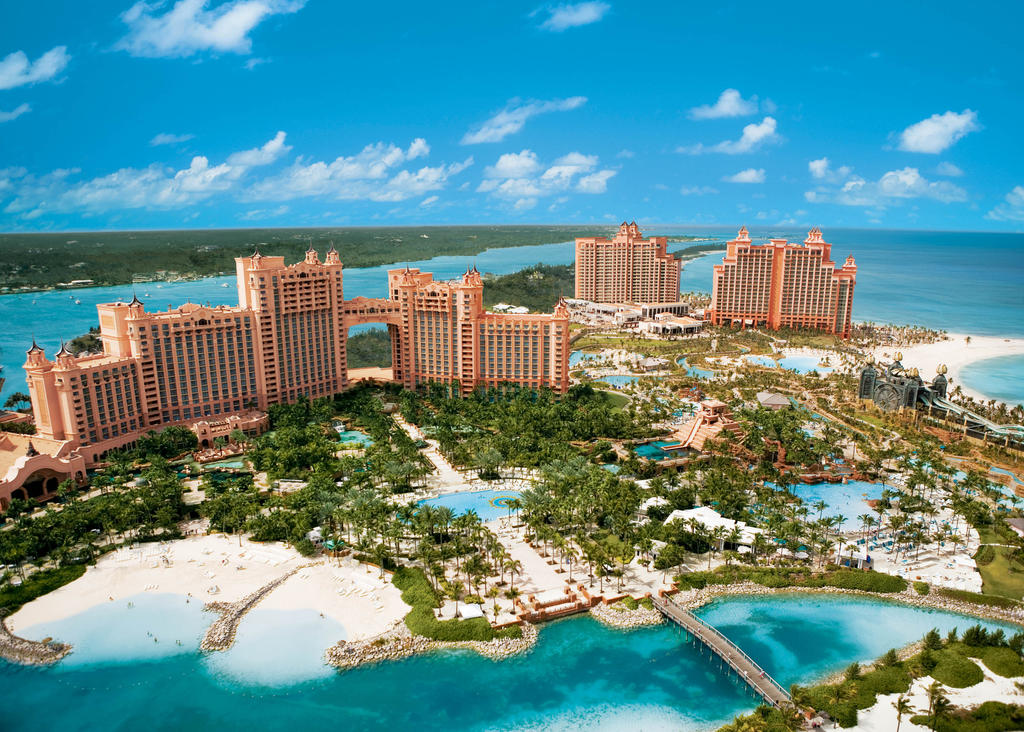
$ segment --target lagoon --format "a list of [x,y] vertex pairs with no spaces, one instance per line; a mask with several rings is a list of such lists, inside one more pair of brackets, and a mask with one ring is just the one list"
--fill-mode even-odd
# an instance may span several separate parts
[[[501,663],[465,651],[443,652],[337,674],[308,659],[305,671],[271,683],[262,674],[280,661],[278,644],[243,649],[251,671],[225,670],[225,659],[247,643],[240,634],[239,646],[215,660],[192,649],[166,656],[135,657],[111,663],[111,654],[82,647],[54,668],[23,668],[0,663],[5,692],[4,730],[15,732],[41,729],[94,730],[191,730],[195,732],[288,728],[352,728],[370,730],[486,730],[617,728],[624,726],[648,730],[711,730],[757,704],[744,684],[688,642],[680,630],[669,624],[626,632],[609,629],[585,615],[542,625],[537,647],[530,653]],[[735,641],[784,685],[803,683],[920,638],[930,627],[964,629],[978,621],[964,616],[863,598],[792,593],[767,597],[739,596],[719,599],[697,612]],[[308,628],[298,632],[312,638],[296,647],[296,656],[314,653],[324,638]],[[95,619],[115,628],[124,615],[118,608],[103,605]],[[161,616],[175,611],[170,605],[146,610]],[[307,626],[301,613],[293,615],[297,626]],[[987,627],[1010,627],[985,621]]]

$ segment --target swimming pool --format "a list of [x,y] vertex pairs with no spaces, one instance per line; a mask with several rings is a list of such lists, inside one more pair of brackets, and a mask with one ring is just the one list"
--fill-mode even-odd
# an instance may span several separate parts
[[509,516],[510,510],[510,502],[520,496],[520,492],[511,490],[487,490],[462,492],[443,495],[437,498],[426,499],[419,501],[418,505],[444,506],[450,508],[457,516],[472,510],[485,522],[492,521]]
[[602,382],[617,388],[621,388],[629,384],[637,383],[639,377],[634,375],[613,374],[613,375],[602,376],[595,379],[597,381]]
[[866,501],[879,499],[886,485],[854,480],[847,483],[831,483],[797,484],[790,486],[791,491],[800,498],[811,511],[811,517],[817,517],[817,511],[812,507],[815,502],[822,500],[828,505],[821,515],[828,517],[835,517],[841,515],[845,518],[843,529],[850,530],[858,528],[860,524],[857,516],[873,513]]
[[833,367],[820,366],[818,357],[793,355],[783,357],[777,360],[769,356],[746,356],[745,360],[749,363],[770,368],[780,367],[797,373],[804,374],[814,371],[821,373],[829,373],[833,371]]
[[709,370],[700,368],[695,366],[691,366],[687,364],[687,359],[684,357],[677,360],[677,364],[686,369],[687,375],[695,378],[708,379],[714,378],[716,372]]
[[589,353],[577,350],[570,353],[569,362],[569,367],[574,368],[579,365],[584,361],[591,360],[595,360],[600,358],[600,353]]
[[357,443],[361,446],[366,447],[373,445],[374,441],[366,434],[358,430],[338,430],[338,441],[342,443]]
[[202,467],[203,471],[210,470],[238,469],[237,470],[245,469],[246,465],[244,459],[240,457],[235,458],[220,460],[203,464]]
[[678,441],[659,440],[643,444],[635,447],[634,451],[637,456],[653,460],[661,460],[672,457],[677,457],[682,453],[679,451],[666,451],[661,448],[671,445],[678,444]]

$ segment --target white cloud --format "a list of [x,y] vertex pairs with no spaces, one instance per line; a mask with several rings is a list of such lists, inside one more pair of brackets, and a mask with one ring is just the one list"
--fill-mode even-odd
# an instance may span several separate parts
[[8,112],[0,110],[0,123],[12,121],[23,115],[31,110],[30,104],[23,103],[14,109]]
[[627,149],[623,149],[618,152],[616,156],[618,158],[627,159],[631,159],[635,157],[635,153],[631,150]]
[[228,164],[240,168],[244,168],[267,165],[272,163],[291,150],[291,146],[285,144],[286,132],[278,131],[275,136],[261,147],[234,153],[227,160]]
[[724,177],[722,181],[734,183],[763,183],[765,180],[765,169],[760,169],[750,168],[741,171],[731,176]]
[[71,58],[67,53],[66,46],[57,46],[43,54],[35,62],[31,62],[25,53],[19,50],[11,53],[0,61],[0,90],[15,88],[21,86],[50,80],[62,71],[67,65]]
[[519,199],[514,203],[513,208],[519,211],[528,210],[537,205],[537,198],[523,198]]
[[745,116],[757,113],[758,104],[755,97],[749,100],[744,100],[738,90],[730,88],[722,92],[715,104],[698,106],[690,109],[688,114],[691,119],[699,120]]
[[269,16],[298,12],[304,5],[306,0],[227,0],[207,10],[208,0],[179,0],[169,9],[162,13],[163,3],[150,4],[140,0],[120,16],[130,30],[117,46],[137,56],[154,57],[185,57],[204,51],[249,54],[252,43],[249,33]]
[[511,100],[505,108],[487,120],[477,128],[466,133],[461,140],[461,144],[473,144],[497,142],[512,134],[519,132],[530,118],[540,114],[558,111],[569,111],[577,108],[586,103],[587,97],[577,96],[568,98],[543,101],[523,101],[516,99]]
[[908,127],[901,133],[899,148],[904,151],[937,154],[945,150],[969,133],[980,129],[976,112],[966,109],[960,113],[948,111],[941,115],[937,114]]
[[741,154],[751,152],[765,144],[778,141],[781,137],[776,133],[777,123],[772,116],[767,116],[759,123],[752,123],[745,126],[739,140],[726,140],[709,147],[699,143],[692,146],[682,146],[677,148],[677,152],[694,155],[708,153]]
[[477,192],[488,193],[498,198],[516,202],[516,207],[521,210],[529,203],[529,207],[535,206],[537,198],[572,191],[589,194],[600,194],[606,192],[608,182],[618,172],[610,169],[598,170],[599,158],[595,155],[588,155],[578,152],[571,152],[558,158],[545,168],[533,151],[526,149],[518,153],[508,153],[501,156],[496,164],[485,168],[484,178],[477,187]]
[[240,217],[245,220],[258,220],[278,217],[284,215],[290,211],[288,205],[282,205],[272,209],[258,209],[248,211]]
[[938,175],[949,177],[959,177],[964,174],[963,170],[956,165],[947,161],[943,161],[938,164],[935,171]]
[[814,179],[835,182],[839,182],[845,179],[852,173],[852,169],[847,166],[841,166],[835,169],[831,168],[831,164],[827,156],[816,160],[809,161],[808,166],[809,171]]
[[439,201],[439,196],[433,195],[422,200],[419,205],[424,208],[431,206]]
[[539,26],[543,29],[556,32],[560,32],[570,28],[586,25],[600,21],[610,9],[610,4],[603,2],[591,1],[557,6],[545,9],[549,17]]
[[177,144],[190,140],[194,138],[194,134],[184,134],[160,133],[151,138],[149,145],[154,146]]
[[693,195],[698,196],[707,195],[711,195],[719,193],[718,189],[708,186],[685,186],[680,189],[680,194],[684,196],[689,196]]
[[244,197],[251,200],[286,200],[303,197],[327,197],[342,200],[400,201],[443,188],[449,178],[463,171],[473,163],[472,156],[463,162],[431,167],[426,166],[414,171],[398,169],[401,165],[427,155],[430,148],[424,139],[418,137],[405,149],[381,142],[369,145],[354,156],[340,156],[331,162],[298,160],[278,175],[258,182],[244,193]]
[[922,176],[917,168],[907,167],[902,169],[887,172],[877,181],[868,181],[858,176],[852,176],[837,190],[831,191],[823,189],[805,192],[805,200],[816,203],[831,202],[853,206],[883,207],[900,199],[914,199],[919,198],[935,200],[946,203],[967,201],[967,191],[947,181],[929,181]]
[[31,219],[49,213],[60,214],[78,212],[89,214],[128,209],[172,209],[196,204],[216,194],[239,189],[239,182],[253,167],[268,164],[289,148],[284,145],[284,133],[279,133],[262,147],[231,154],[224,163],[212,165],[206,156],[197,155],[192,158],[188,167],[178,170],[156,163],[143,168],[123,168],[109,174],[82,181],[72,180],[79,171],[59,169],[40,176],[30,175],[24,171],[7,187],[13,196],[3,211]]
[[990,220],[1005,221],[1015,221],[1024,222],[1024,186],[1016,185],[1005,197],[1004,202],[998,205],[985,216]]
[[607,188],[607,181],[615,175],[617,171],[609,170],[604,170],[582,177],[578,182],[576,188],[579,192],[591,194],[598,194],[606,192]]
[[507,153],[500,156],[496,164],[485,168],[484,177],[490,179],[502,179],[526,177],[532,175],[540,169],[541,165],[535,153],[525,148],[521,153]]

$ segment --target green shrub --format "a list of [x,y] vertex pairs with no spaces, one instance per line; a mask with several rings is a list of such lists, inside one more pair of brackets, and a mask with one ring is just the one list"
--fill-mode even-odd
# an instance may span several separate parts
[[995,558],[995,547],[989,544],[986,544],[977,551],[974,558],[978,566],[984,566],[990,564]]
[[649,610],[654,610],[654,605],[653,600],[649,597],[644,597],[639,601],[639,605]]
[[1019,653],[1008,647],[990,647],[984,649],[981,654],[981,660],[994,674],[1008,678],[1024,676],[1024,664]]
[[639,603],[632,597],[627,595],[620,602],[615,604],[621,604],[625,608],[629,610],[635,610],[639,607]]
[[402,600],[414,608],[405,616],[405,623],[413,634],[440,641],[487,641],[497,638],[514,638],[521,637],[521,628],[514,626],[495,632],[485,618],[439,620],[434,616],[433,609],[439,606],[439,598],[423,571],[418,568],[401,567],[394,574],[392,582],[402,593]]
[[85,573],[86,567],[82,565],[73,565],[64,567],[39,571],[29,577],[25,582],[18,586],[6,586],[0,590],[0,609],[4,609],[9,613],[13,613],[29,602],[77,579]]
[[930,673],[932,677],[944,685],[956,688],[966,688],[979,683],[984,680],[984,675],[979,666],[971,660],[951,649],[945,649],[933,653],[937,663]]
[[928,583],[921,581],[913,581],[913,587],[917,594],[924,596],[928,595],[930,590]]
[[963,590],[959,590],[947,588],[935,588],[936,593],[951,599],[983,605],[1011,609],[1019,608],[1023,605],[1020,601],[996,595],[986,595]]
[[[1024,729],[1024,707],[988,700],[972,711],[958,710],[939,717],[936,727],[938,732],[1003,732]],[[931,718],[926,715],[916,715],[910,718],[912,723],[930,727]]]

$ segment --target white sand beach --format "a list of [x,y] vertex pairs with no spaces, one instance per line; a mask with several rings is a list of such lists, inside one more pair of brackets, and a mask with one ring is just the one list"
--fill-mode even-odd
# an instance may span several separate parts
[[902,352],[904,366],[918,368],[922,377],[929,380],[933,377],[939,364],[945,364],[947,368],[952,387],[959,386],[964,393],[977,399],[987,401],[991,397],[967,386],[961,379],[961,371],[969,363],[1003,356],[1024,354],[1024,339],[970,335],[970,342],[965,341],[969,334],[950,333],[947,340],[924,344],[915,344],[904,347],[888,346],[875,348],[872,353],[878,360],[890,362],[895,352]]
[[[1024,704],[1024,694],[1015,686],[1022,678],[1006,678],[995,675],[980,663],[985,678],[981,683],[962,689],[946,687],[944,692],[954,706],[965,708],[975,707],[986,701],[997,701],[1009,704]],[[876,704],[858,713],[858,724],[850,730],[857,732],[891,732],[897,728],[897,716],[893,705],[899,694],[879,695]],[[933,680],[929,675],[914,680],[907,695],[916,714],[926,714],[928,709],[927,688]],[[928,732],[929,728],[911,723],[905,714],[900,727],[901,732]]]
[[[123,549],[103,557],[79,579],[24,606],[6,620],[13,633],[38,623],[64,619],[101,604],[149,592],[176,594],[197,603],[236,601],[309,561],[282,543],[261,544],[217,534],[161,543],[144,544],[132,549]],[[261,608],[314,610],[342,624],[350,641],[382,633],[411,609],[400,598],[400,592],[387,580],[379,580],[379,570],[346,559],[342,561],[323,559],[293,575],[259,604]]]

